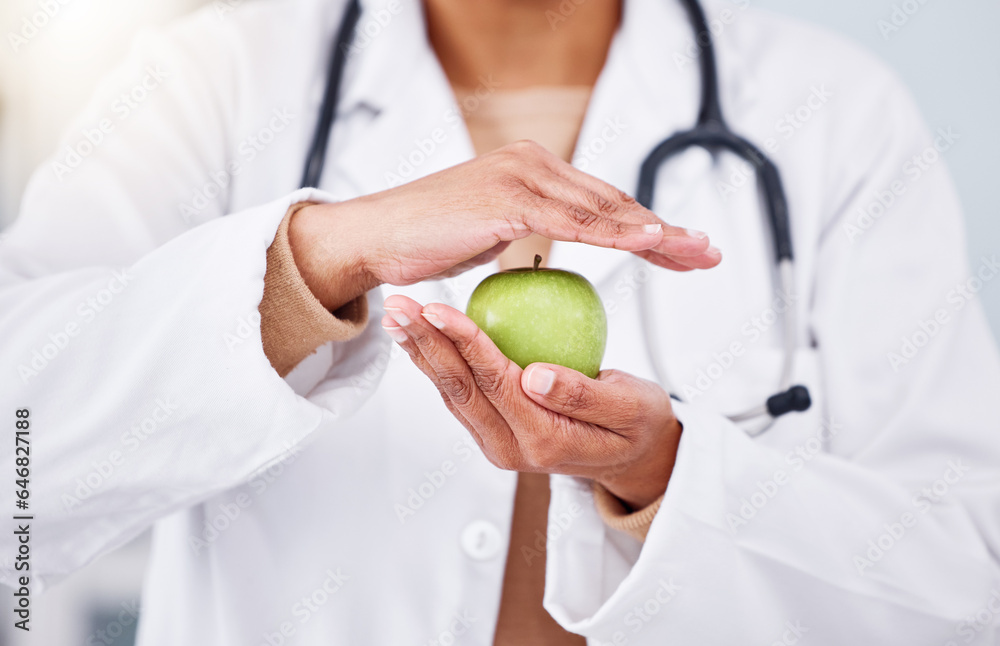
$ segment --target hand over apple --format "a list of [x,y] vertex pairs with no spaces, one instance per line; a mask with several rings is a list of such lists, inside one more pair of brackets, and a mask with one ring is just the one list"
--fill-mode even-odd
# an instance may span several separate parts
[[532,142],[520,142],[402,186],[335,204],[309,206],[296,212],[289,226],[289,239],[297,267],[312,292],[331,311],[380,284],[407,285],[431,278],[453,275],[496,258],[510,242],[535,233],[554,240],[579,242],[633,252],[660,266],[681,271],[716,266],[722,258],[704,234],[666,225],[655,215],[616,188],[577,169]]
[[668,394],[656,384],[613,370],[604,370],[593,380],[574,370],[551,364],[534,363],[523,370],[507,358],[475,323],[456,309],[440,304],[421,305],[404,296],[391,296],[384,302],[387,315],[381,322],[387,333],[406,350],[412,361],[435,383],[451,413],[467,428],[488,459],[500,468],[522,472],[556,473],[588,478],[598,482],[632,509],[643,508],[664,493],[671,474],[682,427],[674,415]]

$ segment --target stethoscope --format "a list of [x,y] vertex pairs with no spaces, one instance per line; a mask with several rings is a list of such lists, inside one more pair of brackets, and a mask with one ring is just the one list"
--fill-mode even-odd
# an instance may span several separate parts
[[[794,280],[793,250],[787,203],[779,172],[774,163],[754,145],[729,129],[724,120],[719,98],[718,75],[713,42],[704,12],[697,0],[680,0],[688,14],[701,48],[699,63],[701,82],[700,110],[696,124],[692,129],[674,134],[656,146],[641,164],[636,200],[648,209],[653,204],[657,172],[665,162],[692,147],[701,147],[713,153],[724,150],[732,152],[753,166],[763,193],[765,211],[770,225],[776,258],[778,288],[785,294],[793,294]],[[350,0],[337,32],[337,37],[330,55],[328,79],[319,118],[309,151],[302,180],[302,187],[317,187],[322,175],[349,51],[361,12],[360,0]],[[794,306],[788,306],[783,313],[784,355],[777,393],[768,398],[764,404],[727,417],[738,424],[759,420],[757,427],[746,429],[754,437],[770,428],[776,418],[793,411],[802,412],[811,406],[810,393],[804,385],[791,385],[796,347],[796,324]],[[643,281],[639,302],[642,326],[654,374],[659,382],[675,399],[680,400],[662,363],[658,338],[655,333],[647,281]]]

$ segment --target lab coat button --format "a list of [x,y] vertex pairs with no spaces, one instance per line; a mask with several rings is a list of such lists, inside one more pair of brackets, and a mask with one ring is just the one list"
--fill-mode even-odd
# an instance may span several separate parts
[[479,520],[468,524],[462,532],[460,539],[461,545],[466,555],[475,560],[487,560],[495,557],[500,553],[503,541],[500,530],[493,524],[487,521]]

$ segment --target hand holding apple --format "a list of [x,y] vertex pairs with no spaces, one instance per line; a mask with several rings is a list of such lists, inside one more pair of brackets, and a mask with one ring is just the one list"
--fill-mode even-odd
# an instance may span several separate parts
[[441,303],[424,306],[398,294],[385,300],[384,330],[407,352],[413,362],[435,383],[451,413],[467,428],[490,461],[500,468],[522,472],[557,473],[594,479],[634,510],[644,507],[664,493],[671,474],[682,427],[674,415],[668,394],[656,384],[615,370],[604,370],[593,380],[577,371],[553,364],[534,363],[524,370],[505,356],[468,316]]

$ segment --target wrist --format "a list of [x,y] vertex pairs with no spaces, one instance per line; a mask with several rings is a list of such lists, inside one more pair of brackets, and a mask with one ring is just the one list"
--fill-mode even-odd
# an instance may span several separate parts
[[310,204],[299,209],[292,215],[288,228],[288,240],[296,266],[308,288],[324,307],[332,313],[380,284],[368,269],[367,250],[350,202],[333,204]]
[[621,501],[628,512],[640,511],[656,501],[665,493],[675,464],[682,426],[673,416],[659,435],[655,447],[646,447],[641,453],[640,459],[626,466],[617,467],[593,480]]
[[612,495],[620,501],[627,512],[632,513],[639,511],[647,507],[664,495],[666,488],[666,483],[643,482],[639,483],[626,483],[619,481],[606,482],[597,480],[596,483],[600,485]]
[[592,488],[595,507],[606,526],[630,535],[641,542],[645,541],[652,524],[658,514],[664,498],[662,495],[650,504],[637,510],[631,510],[624,505],[621,500],[609,492],[601,484],[594,482]]

